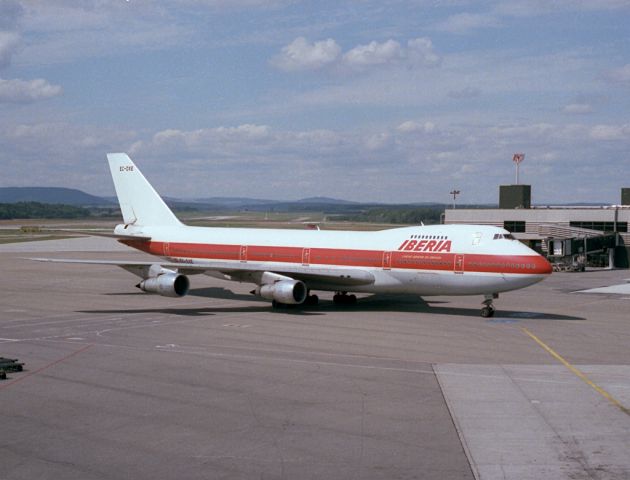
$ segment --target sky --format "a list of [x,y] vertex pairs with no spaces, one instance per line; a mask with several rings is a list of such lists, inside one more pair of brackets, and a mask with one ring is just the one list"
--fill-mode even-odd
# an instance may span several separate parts
[[318,196],[369,202],[450,202],[452,189],[460,190],[459,203],[497,203],[500,184],[515,183],[514,153],[526,153],[520,168],[520,182],[532,185],[533,203],[620,202],[620,188],[630,187],[630,0],[525,0],[521,1],[411,0],[302,1],[273,0],[0,0],[0,186],[51,186],[76,188],[95,195],[114,195],[106,159],[107,152],[127,152],[162,195],[181,198],[246,197],[287,200]]

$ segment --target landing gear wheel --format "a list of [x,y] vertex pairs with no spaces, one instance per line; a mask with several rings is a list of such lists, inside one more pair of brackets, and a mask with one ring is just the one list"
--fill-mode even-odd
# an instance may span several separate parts
[[493,305],[493,300],[499,297],[497,292],[493,294],[489,294],[484,296],[485,300],[481,303],[485,306],[481,310],[481,316],[484,318],[494,317],[495,309]]
[[305,300],[304,303],[305,306],[313,306],[318,305],[318,303],[319,299],[317,295],[313,294],[315,295],[308,295]]
[[354,294],[350,295],[347,294],[347,292],[339,292],[341,293],[336,293],[333,297],[333,302],[338,305],[355,305],[357,302],[357,298]]

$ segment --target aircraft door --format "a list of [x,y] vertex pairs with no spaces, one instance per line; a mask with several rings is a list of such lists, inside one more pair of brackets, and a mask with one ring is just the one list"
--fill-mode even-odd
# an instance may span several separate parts
[[243,245],[240,247],[239,256],[239,260],[242,262],[247,262],[247,248],[249,248],[245,245]]
[[170,256],[170,246],[168,242],[164,242],[163,245],[163,255],[166,257]]
[[454,259],[454,273],[459,274],[463,274],[464,272],[464,255],[460,254],[455,254]]
[[384,251],[383,254],[382,265],[384,270],[391,270],[392,251]]
[[302,251],[302,263],[304,266],[308,266],[310,263],[310,248],[304,248]]

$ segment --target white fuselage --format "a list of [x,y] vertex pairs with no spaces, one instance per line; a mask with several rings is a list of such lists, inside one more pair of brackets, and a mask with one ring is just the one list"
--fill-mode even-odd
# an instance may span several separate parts
[[[388,292],[415,293],[421,295],[458,295],[491,294],[522,288],[544,279],[552,270],[547,260],[510,236],[506,230],[496,227],[472,225],[442,225],[407,227],[371,232],[313,230],[222,228],[182,226],[118,227],[116,232],[151,237],[150,241],[136,240],[120,240],[125,244],[182,265],[182,271],[189,265],[210,267],[214,271],[227,272],[225,278],[241,281],[251,281],[251,272],[275,272],[297,278],[306,278],[308,287],[317,290],[367,292]],[[356,272],[358,277],[371,276],[373,280],[350,285],[322,279],[321,271],[333,273],[338,270]],[[248,276],[239,272],[250,272]]]

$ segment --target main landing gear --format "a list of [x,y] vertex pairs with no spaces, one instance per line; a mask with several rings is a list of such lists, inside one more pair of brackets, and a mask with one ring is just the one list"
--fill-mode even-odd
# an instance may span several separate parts
[[485,306],[481,310],[481,316],[485,318],[494,316],[495,310],[493,303],[494,299],[498,298],[498,293],[494,293],[492,294],[488,294],[484,296],[485,300],[481,303]]
[[303,303],[299,304],[287,304],[279,302],[276,299],[272,300],[272,307],[274,310],[278,310],[294,308],[298,309],[307,306],[314,306],[318,305],[319,300],[318,295],[309,293],[306,297]]
[[308,306],[314,306],[318,305],[319,299],[317,295],[315,294],[310,295],[310,291],[303,304],[303,305]]
[[333,298],[333,302],[337,305],[355,305],[357,302],[357,297],[353,294],[350,295],[346,292],[336,292]]

